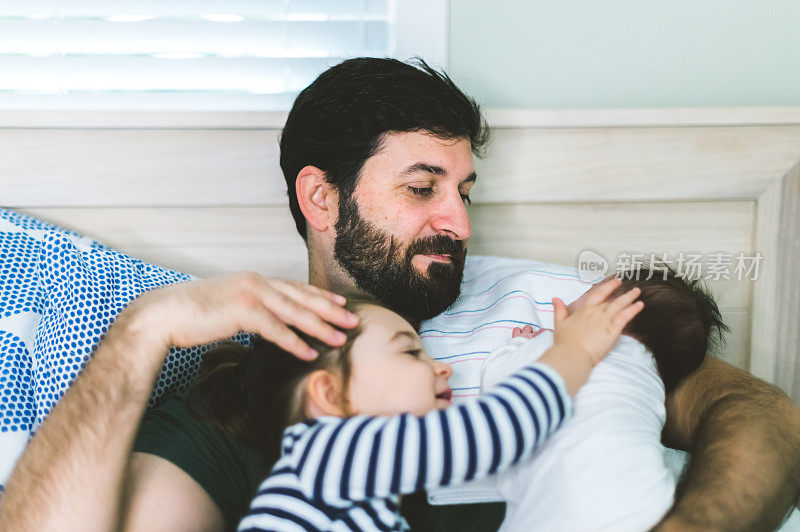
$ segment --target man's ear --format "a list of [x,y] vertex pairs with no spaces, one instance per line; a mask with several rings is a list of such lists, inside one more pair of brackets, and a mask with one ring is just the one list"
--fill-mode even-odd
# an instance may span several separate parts
[[306,415],[310,417],[315,417],[327,415],[341,417],[347,414],[343,409],[347,399],[343,397],[343,384],[341,378],[337,375],[325,370],[316,370],[307,377],[305,386],[306,396]]
[[335,221],[338,211],[338,196],[332,185],[326,181],[325,172],[314,166],[305,166],[298,174],[295,185],[297,197],[300,209],[307,221],[308,225],[321,232],[326,231]]

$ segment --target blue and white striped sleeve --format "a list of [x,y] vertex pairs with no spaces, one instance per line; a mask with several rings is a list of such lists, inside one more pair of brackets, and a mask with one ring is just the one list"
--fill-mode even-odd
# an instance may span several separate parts
[[561,377],[547,365],[536,363],[520,370],[480,397],[420,417],[409,414],[386,417],[357,416],[338,423],[322,423],[311,429],[296,464],[296,469],[302,488],[309,497],[333,504],[406,493],[465,482],[504,470],[528,456],[557,429],[571,412],[572,404]]

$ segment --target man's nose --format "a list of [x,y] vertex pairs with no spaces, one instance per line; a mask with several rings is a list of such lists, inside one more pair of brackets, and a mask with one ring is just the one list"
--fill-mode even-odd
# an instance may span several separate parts
[[449,379],[452,375],[453,371],[450,365],[446,363],[438,361],[434,361],[434,372],[436,376],[441,376],[445,378],[445,379]]
[[467,240],[471,235],[471,226],[466,208],[459,192],[455,191],[450,193],[436,205],[436,211],[431,222],[432,228],[439,234],[446,234],[456,240]]

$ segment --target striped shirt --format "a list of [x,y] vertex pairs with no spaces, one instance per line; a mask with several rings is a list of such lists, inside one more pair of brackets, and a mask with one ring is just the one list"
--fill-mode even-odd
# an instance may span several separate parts
[[322,417],[289,427],[284,434],[281,457],[260,487],[247,515],[239,524],[239,530],[307,531],[408,530],[408,525],[399,512],[399,495],[439,486],[452,485],[499,472],[527,457],[557,429],[571,411],[572,404],[560,375],[546,365],[535,363],[520,370],[484,395],[422,416],[403,414],[387,417],[357,416],[348,418]]

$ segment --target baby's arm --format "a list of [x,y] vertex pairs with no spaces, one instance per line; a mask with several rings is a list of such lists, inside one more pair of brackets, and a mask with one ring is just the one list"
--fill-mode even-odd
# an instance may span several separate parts
[[336,423],[325,423],[313,428],[297,471],[302,484],[309,495],[326,501],[355,500],[406,493],[464,482],[504,470],[529,455],[559,427],[569,412],[571,404],[569,397],[585,382],[591,369],[615,344],[623,327],[641,308],[641,303],[630,304],[639,295],[636,288],[610,302],[604,300],[619,283],[612,282],[582,309],[568,318],[562,301],[556,299],[556,329],[553,346],[545,352],[539,362],[522,369],[479,398],[419,417],[408,414],[378,418],[356,417]]

